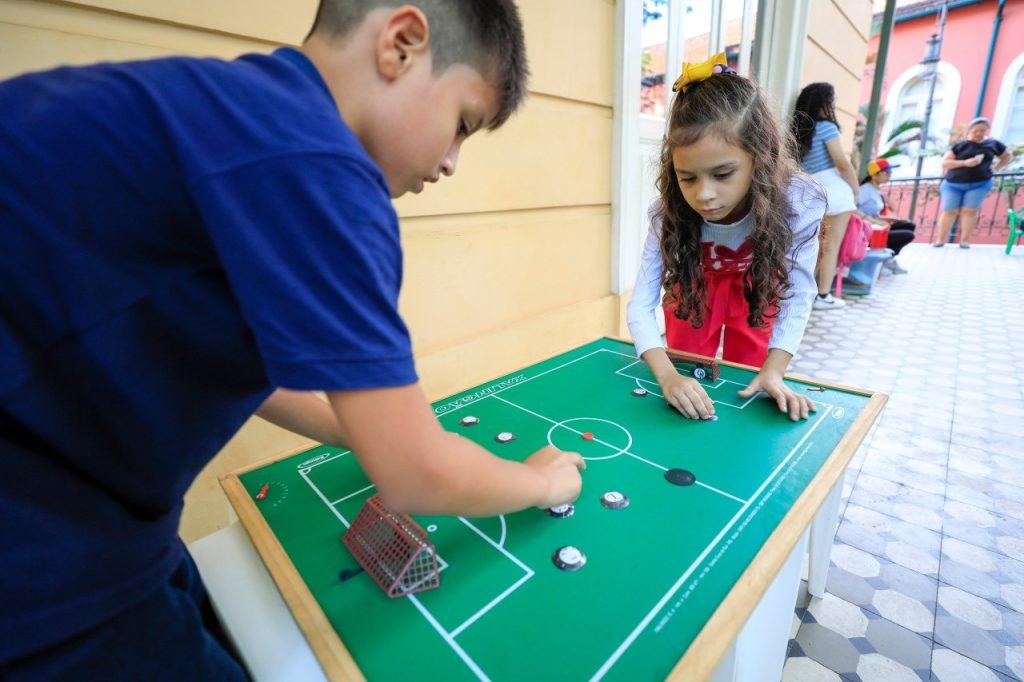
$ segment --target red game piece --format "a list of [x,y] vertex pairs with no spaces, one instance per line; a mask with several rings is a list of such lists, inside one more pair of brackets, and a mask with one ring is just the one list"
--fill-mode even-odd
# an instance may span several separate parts
[[586,432],[582,434],[582,438],[589,441],[594,439],[594,434],[591,432]]
[[258,501],[264,500],[269,490],[269,484],[264,484],[254,498]]

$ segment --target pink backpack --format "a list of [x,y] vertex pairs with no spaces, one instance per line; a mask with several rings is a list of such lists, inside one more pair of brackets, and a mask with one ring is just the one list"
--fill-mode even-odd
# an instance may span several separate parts
[[845,235],[841,244],[838,256],[838,264],[840,268],[848,266],[864,258],[867,253],[872,232],[872,225],[855,214],[850,216]]
[[873,230],[872,225],[854,213],[850,217],[844,237],[839,249],[835,287],[835,296],[840,297],[842,293],[842,279],[847,268],[852,264],[863,259],[867,253],[871,236]]

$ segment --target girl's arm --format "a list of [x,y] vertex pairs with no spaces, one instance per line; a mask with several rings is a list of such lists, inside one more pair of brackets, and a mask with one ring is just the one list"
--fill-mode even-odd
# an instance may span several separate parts
[[660,231],[651,224],[642,249],[640,266],[631,297],[627,305],[627,324],[638,355],[642,357],[648,349],[663,347],[662,336],[658,326],[655,310],[662,302],[662,283],[663,265],[660,250]]
[[662,284],[663,264],[660,249],[660,233],[653,224],[649,230],[642,252],[641,263],[631,298],[627,306],[627,323],[638,354],[651,369],[667,402],[687,417],[702,418],[714,414],[713,404],[702,385],[694,379],[680,375],[665,352],[661,334],[657,323],[656,310],[662,303]]
[[839,138],[834,138],[825,143],[826,148],[837,170],[843,178],[850,186],[853,192],[855,202],[859,195],[860,187],[856,173],[851,163],[844,153],[841,142]]
[[802,177],[793,180],[788,195],[789,203],[795,213],[790,223],[793,229],[793,241],[786,259],[791,263],[789,297],[779,302],[779,310],[770,336],[768,356],[757,376],[746,388],[739,392],[740,397],[748,397],[762,390],[774,398],[782,411],[794,420],[805,417],[816,408],[807,396],[797,394],[784,384],[783,377],[793,356],[799,347],[817,290],[814,274],[819,245],[818,232],[825,209],[825,199],[817,185]]

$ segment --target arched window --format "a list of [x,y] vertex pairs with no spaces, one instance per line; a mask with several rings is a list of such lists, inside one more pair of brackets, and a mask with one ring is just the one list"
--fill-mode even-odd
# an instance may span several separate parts
[[[911,120],[923,121],[928,107],[929,95],[932,91],[932,78],[935,78],[928,131],[929,142],[925,146],[925,150],[939,150],[940,154],[925,157],[921,171],[922,176],[935,176],[941,174],[941,155],[946,151],[946,143],[954,124],[955,110],[960,88],[960,77],[956,69],[947,63],[941,61],[936,67],[934,75],[921,65],[916,65],[899,76],[888,91],[886,106],[886,117],[878,144],[878,153],[885,151],[893,144],[887,140],[891,132],[904,122]],[[917,169],[917,156],[921,141],[916,140],[905,145],[907,153],[891,160],[900,167],[894,170],[893,177],[914,177]]]
[[1005,73],[1001,87],[993,121],[992,136],[1010,146],[1024,144],[1024,52],[1010,64]]

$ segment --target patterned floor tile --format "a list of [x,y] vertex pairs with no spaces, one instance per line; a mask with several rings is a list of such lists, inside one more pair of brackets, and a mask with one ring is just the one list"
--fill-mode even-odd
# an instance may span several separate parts
[[948,465],[950,469],[991,479],[1004,482],[1011,485],[1024,488],[1024,470],[1020,458],[1009,455],[991,452],[951,442]]
[[[1007,514],[1024,520],[1024,488],[1009,484],[990,476],[981,476],[954,469],[949,472],[947,480],[947,498]],[[1024,469],[1024,462],[1021,462],[1021,469]]]
[[889,431],[883,432],[883,436],[877,437],[872,441],[872,449],[882,452],[887,452],[902,458],[912,458],[930,462],[937,465],[945,466],[948,460],[949,443],[943,440],[924,435],[913,435],[898,429],[893,429]]
[[959,589],[946,585],[939,585],[934,641],[983,665],[1005,675],[1020,678],[1024,675],[1024,658],[1021,654],[1024,649],[1024,615]]
[[1024,563],[952,537],[944,537],[942,543],[939,576],[940,582],[956,587],[983,598],[1024,613]]
[[828,593],[887,619],[907,629],[930,637],[933,631],[938,583],[937,578],[927,576],[847,545],[837,543],[833,548],[831,565],[826,588]]
[[933,648],[932,663],[932,679],[938,682],[1006,682],[1017,679],[1000,673],[956,652],[937,644]]
[[931,641],[875,614],[831,594],[827,594],[821,599],[814,599],[808,607],[791,653],[797,656],[805,656],[838,673],[845,679],[870,681],[879,680],[902,680],[919,681],[928,679],[931,653]]
[[836,536],[838,547],[839,541],[879,557],[883,557],[899,565],[930,577],[938,577],[941,537],[938,533],[921,526],[909,523],[866,507],[851,503],[846,508]]
[[850,503],[876,510],[899,519],[937,531],[941,529],[943,500],[941,496],[935,495],[861,472],[858,477],[856,485],[850,497]]
[[951,431],[951,442],[978,448],[986,451],[1009,455],[1015,457],[1024,458],[1024,440],[1020,437],[988,430],[984,426],[963,424],[954,420]]
[[890,411],[887,406],[878,420],[880,426],[908,432],[914,436],[925,436],[941,440],[948,440],[952,429],[952,415],[944,417],[934,417],[930,416],[911,418],[898,412]]
[[842,678],[836,673],[810,658],[801,656],[788,658],[783,671],[782,682],[842,682]]
[[947,500],[944,509],[945,515],[942,531],[944,535],[964,541],[1017,560],[1024,561],[1024,520],[1002,515],[996,512],[953,500]]
[[945,494],[947,474],[946,467],[923,460],[917,460],[910,457],[902,457],[895,453],[883,450],[872,450],[860,470],[870,475],[906,485],[919,490],[941,496]]

